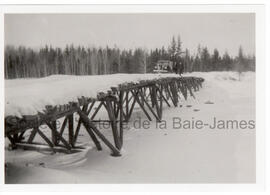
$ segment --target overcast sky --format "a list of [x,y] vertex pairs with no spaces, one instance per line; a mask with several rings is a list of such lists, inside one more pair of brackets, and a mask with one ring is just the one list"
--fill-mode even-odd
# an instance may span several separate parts
[[226,50],[233,55],[237,55],[239,46],[242,45],[245,53],[250,54],[255,54],[255,14],[240,13],[216,14],[207,14],[204,13],[200,14],[5,14],[5,45],[13,45],[17,46],[22,45],[35,48],[43,46],[46,44],[58,47],[63,47],[67,44],[81,45],[86,46],[112,46],[116,45],[121,48],[131,48],[140,47],[149,49],[163,46],[167,47],[173,35],[180,35],[183,43],[183,47],[189,49],[193,52],[196,51],[198,44],[207,46],[211,52],[216,48],[222,53]]

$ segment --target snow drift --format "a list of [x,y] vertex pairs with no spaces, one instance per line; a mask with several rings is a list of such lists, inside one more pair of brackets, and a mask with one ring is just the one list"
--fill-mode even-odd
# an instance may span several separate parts
[[136,83],[142,80],[149,80],[167,77],[179,77],[175,74],[114,74],[110,75],[103,75],[83,76],[61,75],[53,75],[48,77],[35,79],[23,79],[5,80],[5,116],[13,115],[20,117],[23,115],[35,115],[38,111],[42,111],[46,105],[61,105],[66,104],[72,101],[77,101],[77,99],[83,96],[96,98],[97,94],[100,92],[106,92],[112,87],[116,87],[120,84],[128,82],[132,82]]
[[[141,80],[148,80],[169,77],[176,77],[179,75],[173,74],[113,74],[111,75],[78,76],[64,75],[53,75],[48,77],[35,79],[23,79],[5,80],[5,116],[11,115],[20,117],[23,115],[35,115],[38,111],[42,111],[46,105],[62,105],[71,101],[75,101],[82,96],[95,98],[99,92],[105,92],[111,88],[120,84],[128,82],[138,82]],[[239,77],[237,72],[209,72],[207,73],[195,72],[185,74],[185,76],[193,76],[202,77],[209,81],[227,81],[236,82]],[[251,81],[255,74],[251,72],[247,72],[242,75],[243,79]]]

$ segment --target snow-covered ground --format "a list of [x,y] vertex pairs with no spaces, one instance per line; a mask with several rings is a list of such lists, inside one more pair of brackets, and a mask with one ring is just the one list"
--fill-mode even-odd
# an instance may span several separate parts
[[21,117],[21,115],[34,115],[43,110],[46,105],[60,105],[67,104],[72,101],[77,101],[77,98],[86,97],[91,97],[95,98],[99,92],[106,92],[112,88],[110,87],[116,87],[120,84],[131,82],[137,83],[142,80],[146,80],[157,79],[163,77],[177,77],[177,74],[114,74],[110,75],[81,76],[63,75],[53,75],[45,78],[27,79],[21,79],[5,80],[5,116],[9,116],[9,115]]
[[[59,153],[52,155],[44,152],[16,150],[12,151],[6,150],[5,155],[7,164],[6,183],[161,183],[206,183],[210,182],[231,183],[255,182],[256,171],[255,166],[255,145],[256,129],[251,126],[245,129],[229,128],[211,128],[206,126],[201,129],[195,128],[173,128],[173,121],[180,120],[193,121],[200,120],[212,126],[214,118],[221,121],[234,120],[251,122],[255,120],[255,73],[251,72],[244,73],[238,82],[238,74],[231,72],[212,72],[208,73],[197,73],[185,74],[206,78],[202,89],[195,94],[196,99],[189,98],[188,101],[181,100],[179,107],[164,108],[163,118],[166,122],[166,129],[163,125],[157,127],[154,121],[150,123],[149,127],[143,128],[138,125],[146,118],[141,111],[135,112],[130,122],[124,132],[124,146],[121,157],[112,157],[109,150],[103,144],[103,151],[96,151],[86,132],[82,131],[79,137],[79,141],[89,148],[82,153],[66,154]],[[107,137],[112,138],[110,130],[104,130]],[[10,88],[12,84],[6,83]]]

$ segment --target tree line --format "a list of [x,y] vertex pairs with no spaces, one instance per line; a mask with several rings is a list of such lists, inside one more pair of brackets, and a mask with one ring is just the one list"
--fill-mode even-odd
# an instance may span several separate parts
[[177,38],[173,37],[172,38],[171,42],[167,48],[163,47],[150,50],[139,48],[133,49],[120,49],[116,47],[110,48],[108,46],[104,48],[90,47],[88,48],[80,46],[67,45],[64,49],[60,48],[54,48],[51,46],[46,45],[45,47],[36,50],[22,46],[16,47],[9,45],[5,47],[4,65],[5,65],[5,79],[37,77],[43,77],[55,74],[80,75],[94,75],[118,73],[139,73],[152,72],[158,60],[171,60],[174,55],[181,55],[181,62],[184,67],[184,72],[203,71],[255,71],[255,56],[248,56],[243,53],[242,47],[240,47],[238,56],[234,57],[230,56],[227,52],[221,56],[216,48],[211,55],[207,47],[199,45],[195,54],[191,54],[188,49],[182,49],[182,43],[179,35]]

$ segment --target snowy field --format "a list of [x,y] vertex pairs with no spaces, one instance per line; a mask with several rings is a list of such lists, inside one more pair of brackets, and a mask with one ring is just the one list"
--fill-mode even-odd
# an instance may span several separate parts
[[[7,164],[7,170],[5,176],[6,183],[244,183],[251,183],[256,181],[255,156],[255,143],[256,129],[250,127],[245,129],[227,128],[215,128],[205,127],[201,129],[193,128],[176,128],[173,124],[174,118],[181,118],[181,121],[190,121],[201,120],[205,123],[213,124],[213,118],[223,121],[230,120],[255,121],[255,73],[251,72],[243,73],[239,82],[237,73],[229,72],[212,72],[208,73],[199,73],[185,74],[205,78],[202,89],[195,93],[196,99],[190,98],[186,101],[181,100],[179,107],[164,107],[163,118],[166,122],[166,128],[159,126],[153,121],[148,128],[138,127],[139,119],[145,119],[144,115],[138,108],[124,132],[124,146],[121,157],[112,157],[108,148],[103,144],[103,151],[97,151],[86,135],[86,131],[81,131],[79,139],[88,149],[81,153],[67,154],[58,153],[53,155],[45,152],[16,150],[12,151],[5,149],[5,160]],[[14,83],[22,83],[30,93],[34,93],[32,97],[26,96],[32,100],[36,95],[36,84],[26,80],[22,82],[18,80],[6,82],[6,102],[10,100],[9,89],[18,85]],[[105,130],[106,137],[112,138],[111,131]],[[75,86],[79,85],[80,81],[74,76]],[[59,79],[56,77],[49,77],[43,80]],[[9,141],[6,140],[6,148]],[[65,89],[59,87],[60,91]]]
[[43,110],[46,105],[63,105],[73,101],[77,102],[82,96],[96,98],[99,92],[106,92],[112,88],[110,87],[116,87],[120,84],[131,82],[137,83],[142,80],[150,80],[165,77],[177,77],[177,74],[114,74],[110,75],[81,76],[61,75],[53,75],[45,78],[29,79],[21,79],[5,80],[5,116],[9,116],[9,115],[21,117],[21,115],[34,115]]

